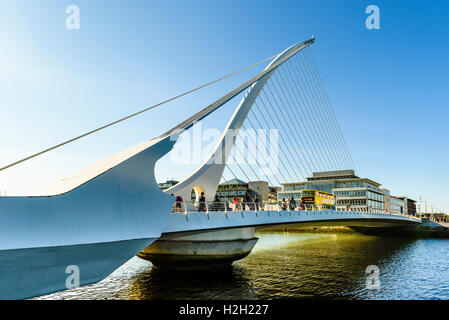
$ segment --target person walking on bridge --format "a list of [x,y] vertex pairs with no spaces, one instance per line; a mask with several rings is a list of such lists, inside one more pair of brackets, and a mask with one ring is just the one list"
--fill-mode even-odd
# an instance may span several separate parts
[[290,210],[295,210],[296,208],[296,202],[292,196],[289,202],[289,204]]
[[260,199],[258,194],[257,193],[254,200],[255,208],[256,211],[260,211]]
[[201,212],[205,212],[206,210],[206,200],[204,194],[204,192],[201,192],[201,194],[198,200],[198,211]]
[[282,210],[287,210],[287,204],[285,198],[283,198],[281,204]]
[[182,207],[183,199],[179,194],[177,197],[176,195],[175,206],[175,210],[173,211],[178,212],[182,212]]
[[233,204],[234,206],[233,211],[237,211],[239,210],[240,200],[238,196],[236,194],[233,199]]
[[221,202],[220,201],[220,200],[217,195],[215,195],[212,206],[212,211],[223,211],[224,209]]

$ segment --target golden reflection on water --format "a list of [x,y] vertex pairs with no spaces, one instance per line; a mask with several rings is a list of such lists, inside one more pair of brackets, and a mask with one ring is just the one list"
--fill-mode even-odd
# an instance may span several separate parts
[[[446,267],[446,259],[449,255],[449,240],[417,240],[369,236],[352,233],[345,234],[317,233],[270,233],[258,233],[259,241],[251,254],[247,257],[234,263],[231,269],[221,272],[179,272],[159,270],[151,267],[151,263],[135,257],[100,283],[42,297],[48,299],[274,299],[282,298],[373,299],[408,299],[419,298],[426,299],[449,298],[449,272]],[[365,285],[366,277],[365,270],[368,265],[378,265],[381,273],[381,290],[368,290]],[[439,273],[436,278],[432,270]]]

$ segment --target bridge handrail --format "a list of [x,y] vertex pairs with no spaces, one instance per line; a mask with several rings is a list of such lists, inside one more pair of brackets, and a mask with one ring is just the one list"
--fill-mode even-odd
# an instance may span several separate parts
[[284,205],[280,200],[279,203],[263,201],[257,202],[251,201],[247,201],[236,203],[232,201],[225,202],[219,201],[207,201],[203,202],[195,201],[175,201],[170,213],[181,213],[187,215],[188,213],[201,212],[208,214],[211,212],[223,212],[227,214],[229,212],[237,212],[250,211],[257,212],[264,211],[295,212],[322,211],[333,211],[337,214],[342,214],[345,212],[358,212],[368,214],[389,215],[393,215],[409,217],[416,217],[416,216],[403,213],[394,213],[379,209],[359,208],[341,208],[329,209],[319,206],[303,207],[289,201],[285,201]]

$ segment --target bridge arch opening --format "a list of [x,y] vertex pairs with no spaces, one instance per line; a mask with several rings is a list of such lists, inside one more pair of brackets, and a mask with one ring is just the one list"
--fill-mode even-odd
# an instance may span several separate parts
[[[200,197],[202,192],[204,192],[205,195],[206,193],[206,192],[204,188],[200,185],[195,185],[192,190],[192,201],[198,202],[196,201],[198,201]],[[193,196],[195,196],[194,200],[193,197]]]

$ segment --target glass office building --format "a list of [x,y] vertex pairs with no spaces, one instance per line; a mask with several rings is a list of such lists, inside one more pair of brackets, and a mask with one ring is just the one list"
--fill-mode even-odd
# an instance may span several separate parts
[[394,196],[390,196],[390,213],[397,213],[402,214],[406,212],[405,207],[406,209],[406,204],[404,200]]
[[294,198],[298,202],[301,197],[301,191],[307,189],[318,190],[335,194],[337,209],[344,209],[348,208],[357,209],[370,209],[376,211],[385,211],[385,204],[384,193],[379,189],[380,184],[370,179],[356,176],[354,170],[342,170],[340,171],[314,172],[312,176],[307,178],[305,182],[286,183],[282,184],[282,189],[278,193],[278,200]]

